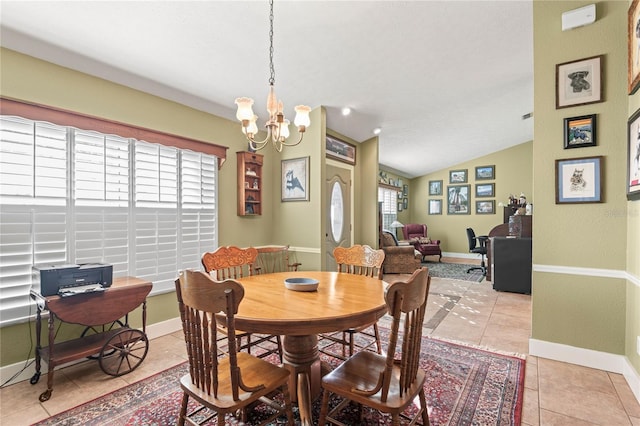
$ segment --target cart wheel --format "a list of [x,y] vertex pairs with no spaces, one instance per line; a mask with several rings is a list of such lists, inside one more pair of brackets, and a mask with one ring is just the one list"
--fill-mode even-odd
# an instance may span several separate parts
[[41,373],[41,372],[37,371],[39,372],[33,373],[35,374],[31,377],[30,382],[31,385],[36,385],[34,384],[38,383]]
[[48,389],[39,396],[39,400],[40,402],[44,402],[50,399],[52,392],[53,391]]
[[[125,326],[119,319],[109,324],[107,324],[96,326],[88,326],[82,331],[81,338],[92,335],[99,334],[109,331],[115,328],[124,328]],[[96,355],[91,355],[86,358],[90,359],[97,359],[99,358],[98,354],[94,354]]]
[[106,341],[101,350],[99,356],[99,364],[101,368],[106,374],[117,377],[128,373],[134,370],[144,359],[148,351],[148,340],[146,334],[139,330],[126,328],[114,335]]

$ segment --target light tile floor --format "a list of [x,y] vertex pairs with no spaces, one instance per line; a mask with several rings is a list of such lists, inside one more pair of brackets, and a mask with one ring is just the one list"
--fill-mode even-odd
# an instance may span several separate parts
[[[527,355],[523,418],[522,425],[627,425],[640,426],[640,405],[621,375]],[[493,291],[490,281],[479,283],[433,278],[424,333],[433,336],[467,343],[509,353],[527,354],[531,323],[531,298],[527,295]],[[56,371],[53,396],[48,402],[40,403],[37,396],[46,388],[46,375],[42,376],[39,383],[33,386],[25,381],[0,389],[0,425],[27,425],[73,407],[186,360],[180,331],[151,341],[149,354],[140,367],[130,374],[117,378],[107,377],[93,360]],[[390,281],[402,279],[403,275],[389,275],[384,278]]]

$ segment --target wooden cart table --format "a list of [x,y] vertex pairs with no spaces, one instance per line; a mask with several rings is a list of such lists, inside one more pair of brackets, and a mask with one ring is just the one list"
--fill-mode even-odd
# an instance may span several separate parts
[[[57,295],[44,297],[32,290],[31,296],[37,303],[36,326],[36,371],[30,382],[34,386],[40,379],[42,358],[48,363],[47,388],[39,397],[40,401],[46,401],[51,397],[53,386],[53,378],[55,366],[86,357],[97,357],[102,370],[107,374],[118,376],[131,372],[145,359],[148,349],[148,340],[146,336],[146,298],[152,287],[152,282],[132,277],[114,278],[112,286],[102,291],[63,297]],[[55,329],[54,324],[56,318],[63,322],[83,325],[87,327],[79,338],[55,344]],[[128,324],[128,314],[142,304],[142,331],[130,328]],[[48,347],[41,347],[42,314],[45,310],[49,311],[48,326]]]
[[[291,398],[298,401],[302,425],[313,425],[311,415],[311,400],[319,395],[321,382],[321,366],[317,342],[317,333],[338,331],[373,323],[386,314],[386,306],[384,296],[386,285],[383,280],[352,274],[332,272],[300,271],[259,275],[237,279],[244,286],[245,294],[235,318],[237,328],[248,332],[283,335],[284,366],[291,371],[290,389],[296,389]],[[318,290],[311,292],[302,292],[285,289],[284,280],[291,277],[311,278],[319,281]]]

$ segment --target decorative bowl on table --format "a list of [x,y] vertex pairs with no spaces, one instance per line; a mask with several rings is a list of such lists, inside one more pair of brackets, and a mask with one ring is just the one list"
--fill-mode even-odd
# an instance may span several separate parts
[[288,278],[284,280],[285,286],[287,289],[295,291],[305,291],[307,292],[312,291],[316,291],[319,283],[319,281],[315,279],[309,278],[304,278]]

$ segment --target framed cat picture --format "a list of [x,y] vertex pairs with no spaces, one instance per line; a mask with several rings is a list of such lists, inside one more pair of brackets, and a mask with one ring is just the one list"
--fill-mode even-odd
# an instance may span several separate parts
[[556,204],[579,203],[603,203],[603,184],[602,180],[603,156],[597,156],[595,157],[588,157],[568,159],[560,159],[555,161],[556,198],[555,200]]

